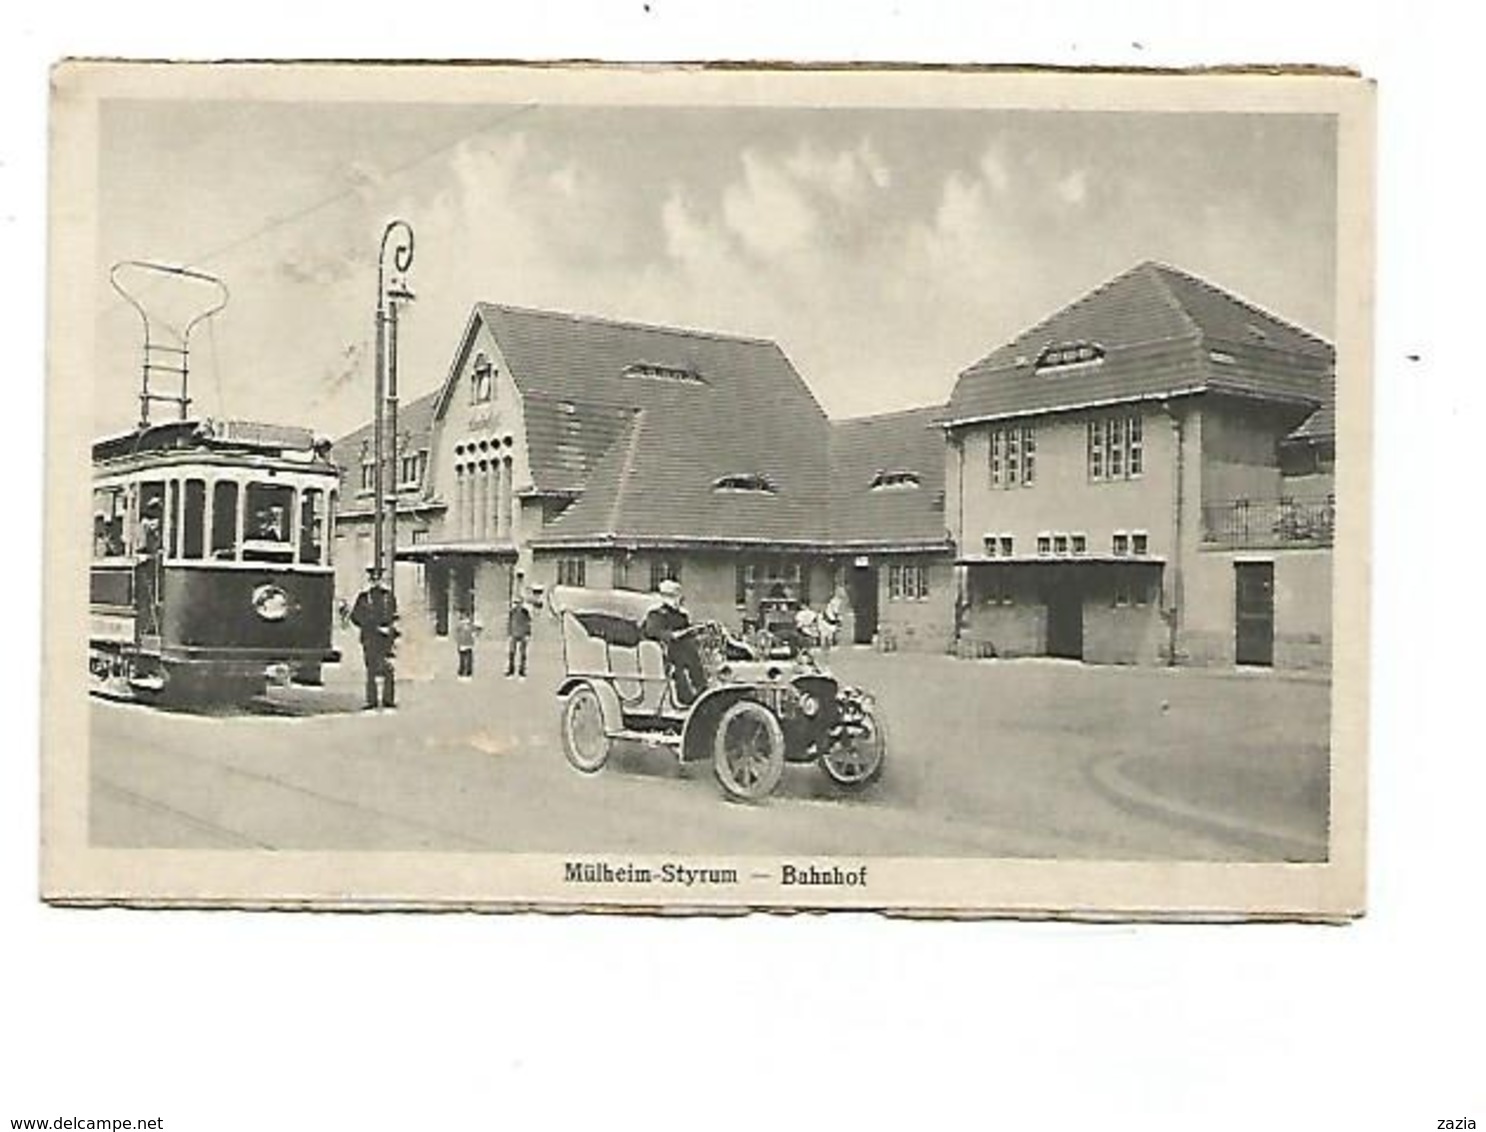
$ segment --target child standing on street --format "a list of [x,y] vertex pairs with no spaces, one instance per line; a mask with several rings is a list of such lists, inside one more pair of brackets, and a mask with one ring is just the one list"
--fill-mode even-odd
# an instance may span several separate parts
[[524,601],[518,596],[513,601],[508,617],[508,662],[505,675],[509,677],[516,676],[524,679],[526,675],[528,643],[532,629],[531,614]]
[[482,629],[471,611],[463,611],[458,616],[455,627],[455,641],[458,654],[458,675],[462,680],[473,677],[474,661],[474,647],[476,639]]

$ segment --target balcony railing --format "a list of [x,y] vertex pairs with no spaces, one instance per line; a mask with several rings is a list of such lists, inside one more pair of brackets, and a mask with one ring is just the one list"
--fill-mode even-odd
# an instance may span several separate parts
[[1272,548],[1296,546],[1332,546],[1335,521],[1335,500],[1333,494],[1320,498],[1238,499],[1206,503],[1203,507],[1203,542],[1205,546],[1223,548]]

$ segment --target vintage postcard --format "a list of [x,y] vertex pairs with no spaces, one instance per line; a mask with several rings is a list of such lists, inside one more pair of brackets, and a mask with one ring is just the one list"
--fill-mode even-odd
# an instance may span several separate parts
[[1371,84],[1347,74],[1145,74],[581,65],[71,64],[54,70],[45,572],[43,898],[64,903],[630,910],[867,909],[921,915],[1348,918],[1364,911],[1374,116]]

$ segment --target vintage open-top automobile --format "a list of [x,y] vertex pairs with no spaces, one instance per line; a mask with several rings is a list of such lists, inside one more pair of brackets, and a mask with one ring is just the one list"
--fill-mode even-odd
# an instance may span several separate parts
[[817,762],[831,781],[847,789],[863,788],[881,775],[886,745],[882,723],[871,695],[840,682],[805,653],[789,659],[764,658],[711,621],[683,630],[695,643],[706,675],[705,686],[688,701],[662,642],[645,637],[642,624],[660,599],[643,593],[558,587],[550,593],[551,608],[560,619],[565,675],[558,689],[563,747],[569,763],[582,773],[596,773],[605,766],[616,741],[632,741],[671,748],[683,764],[710,759],[719,783],[728,796],[749,801],[767,797],[779,784],[786,764]]

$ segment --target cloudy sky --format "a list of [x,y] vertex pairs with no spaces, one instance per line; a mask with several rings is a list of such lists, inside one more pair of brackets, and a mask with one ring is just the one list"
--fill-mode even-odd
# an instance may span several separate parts
[[[732,109],[112,102],[101,116],[97,307],[100,378],[94,416],[99,432],[128,428],[136,414],[138,319],[107,287],[107,265],[125,257],[184,263],[221,274],[233,292],[230,306],[195,343],[193,389],[199,413],[299,421],[337,435],[369,417],[377,248],[384,222],[400,215],[416,228],[418,250],[409,281],[419,297],[403,323],[402,375],[409,400],[441,383],[473,302],[486,300],[768,337],[778,341],[833,416],[875,412],[947,398],[957,372],[1032,322],[1142,259],[1158,259],[1197,273],[1329,338],[1334,327],[1335,128],[1321,117],[1024,111]],[[152,302],[173,309],[176,296],[156,290]]]

